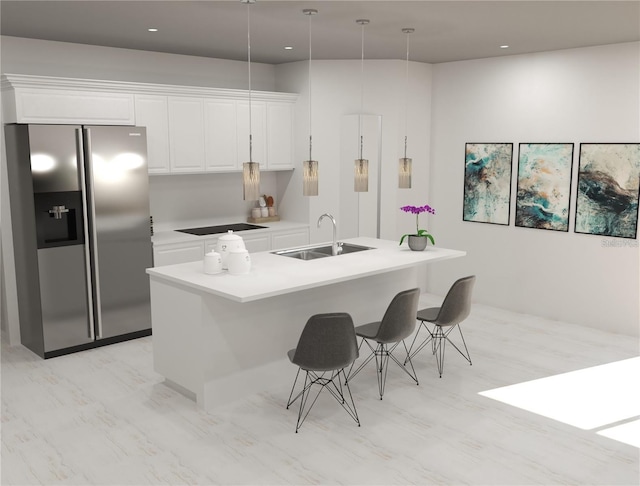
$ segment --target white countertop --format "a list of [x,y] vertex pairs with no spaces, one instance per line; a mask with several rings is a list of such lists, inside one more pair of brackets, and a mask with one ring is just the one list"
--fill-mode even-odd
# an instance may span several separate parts
[[373,238],[353,238],[342,241],[370,247],[375,249],[306,261],[265,252],[251,253],[252,265],[251,272],[246,275],[231,275],[225,272],[215,275],[208,275],[203,272],[203,262],[199,261],[147,269],[151,279],[163,280],[199,291],[209,293],[239,302],[248,302],[345,281],[351,280],[437,261],[464,256],[467,252],[456,250],[429,247],[424,251],[413,252],[405,245],[399,246],[397,241],[382,240]]
[[[152,241],[154,245],[171,244],[187,243],[195,241],[203,241],[209,239],[215,239],[225,233],[212,234],[199,236],[180,232],[175,230],[238,223],[247,223],[246,218],[240,218],[232,219],[227,218],[225,219],[217,219],[197,220],[168,225],[156,225]],[[266,232],[270,232],[282,230],[285,231],[300,228],[308,228],[310,224],[287,221],[277,221],[279,222],[257,223],[249,223],[266,227],[263,229],[257,229],[234,232],[241,236],[256,235]]]

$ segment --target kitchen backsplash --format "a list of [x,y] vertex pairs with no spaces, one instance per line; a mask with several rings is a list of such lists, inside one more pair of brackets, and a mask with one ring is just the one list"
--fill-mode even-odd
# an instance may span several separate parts
[[[217,173],[215,174],[193,174],[162,176],[158,175],[149,177],[150,193],[150,210],[155,225],[162,225],[184,221],[227,217],[244,221],[250,216],[251,208],[255,206],[256,201],[243,201],[242,180],[242,173]],[[276,172],[261,171],[261,193],[276,195]]]

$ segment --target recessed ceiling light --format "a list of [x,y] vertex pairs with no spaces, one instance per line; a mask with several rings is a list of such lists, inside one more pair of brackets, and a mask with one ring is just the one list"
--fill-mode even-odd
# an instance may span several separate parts
[[501,49],[505,49],[509,48],[509,45],[501,45],[500,47]]
[[284,49],[287,50],[293,50],[293,47],[291,46],[285,46]]
[[159,30],[156,28],[148,28],[148,31],[151,32],[156,32]]

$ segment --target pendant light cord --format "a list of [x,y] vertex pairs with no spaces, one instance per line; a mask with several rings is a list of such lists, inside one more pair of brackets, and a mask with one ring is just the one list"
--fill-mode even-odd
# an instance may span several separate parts
[[252,157],[252,101],[251,78],[251,48],[250,17],[250,9],[251,3],[247,1],[247,40],[248,62],[249,104],[249,162],[253,162]]
[[405,127],[404,150],[404,157],[406,160],[407,154],[407,140],[408,118],[408,96],[409,74],[409,36],[410,32],[406,32],[406,70],[405,74],[406,78],[405,85]]
[[360,146],[360,154],[359,158],[362,159],[363,157],[363,117],[364,95],[364,28],[367,22],[363,21],[360,22],[361,26],[361,96],[360,117],[359,124]]
[[309,20],[309,24],[308,28],[309,32],[309,58],[308,79],[309,101],[309,161],[313,160],[312,157],[312,101],[311,97],[312,89],[311,70],[312,50],[312,29],[311,18],[313,14],[312,12],[307,13]]

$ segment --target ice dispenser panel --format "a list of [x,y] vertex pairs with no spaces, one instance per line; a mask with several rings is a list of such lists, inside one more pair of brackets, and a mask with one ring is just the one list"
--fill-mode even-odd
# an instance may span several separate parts
[[36,217],[36,228],[38,249],[72,245],[83,244],[84,238],[82,224],[82,196],[80,191],[71,191],[67,192],[58,192],[38,193],[34,194],[34,198]]

